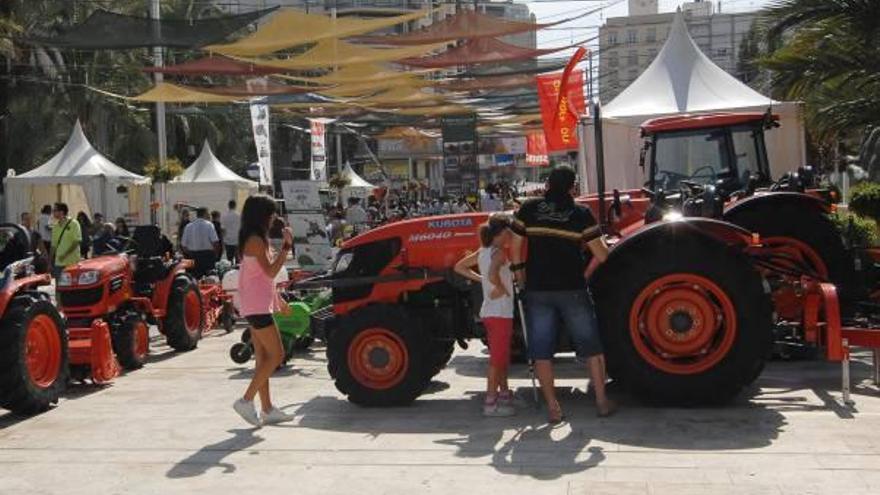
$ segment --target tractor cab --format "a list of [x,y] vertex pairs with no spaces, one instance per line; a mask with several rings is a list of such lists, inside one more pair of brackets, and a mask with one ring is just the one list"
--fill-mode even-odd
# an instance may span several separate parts
[[18,262],[26,259],[32,256],[30,248],[31,243],[29,234],[23,227],[13,224],[0,224],[0,273],[0,277],[5,276],[6,269]]
[[770,185],[771,177],[764,137],[764,130],[778,125],[778,117],[767,113],[721,113],[701,115],[690,115],[656,118],[642,124],[641,131],[645,141],[640,165],[647,168],[648,179],[644,187],[655,192],[664,191],[668,193],[695,186],[710,186],[716,188],[721,195],[728,196],[739,191],[753,191],[756,187]]

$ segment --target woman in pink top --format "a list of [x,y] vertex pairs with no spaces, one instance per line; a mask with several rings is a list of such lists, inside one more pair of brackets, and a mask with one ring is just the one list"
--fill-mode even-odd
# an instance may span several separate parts
[[[279,252],[275,253],[269,248],[268,232],[271,224],[277,217],[277,208],[273,199],[264,195],[256,195],[248,198],[243,206],[239,236],[242,258],[239,274],[240,312],[252,328],[251,333],[256,359],[255,373],[243,397],[236,401],[233,407],[243,419],[255,426],[279,423],[293,419],[272,404],[269,389],[269,378],[283,361],[284,353],[281,338],[272,318],[272,313],[279,310],[283,312],[290,311],[286,304],[279,304],[280,299],[275,290],[274,278],[283,267],[294,238],[289,228],[283,228],[283,243]],[[258,416],[253,402],[258,391],[261,399],[262,414]]]

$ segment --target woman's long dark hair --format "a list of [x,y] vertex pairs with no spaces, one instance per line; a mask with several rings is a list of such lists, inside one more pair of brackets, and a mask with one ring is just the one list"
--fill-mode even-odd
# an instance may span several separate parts
[[248,239],[253,236],[259,237],[268,243],[268,235],[269,221],[272,215],[277,212],[277,207],[275,201],[267,195],[254,195],[247,198],[243,206],[241,217],[241,224],[239,234],[239,249],[243,250]]

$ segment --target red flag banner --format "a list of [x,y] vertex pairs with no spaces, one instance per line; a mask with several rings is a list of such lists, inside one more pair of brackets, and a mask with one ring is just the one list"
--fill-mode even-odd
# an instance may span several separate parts
[[543,132],[532,132],[527,135],[526,158],[526,164],[529,166],[549,166],[549,160],[545,136]]
[[560,90],[562,86],[562,74],[558,73],[538,76],[536,77],[543,124],[548,152],[573,150],[577,148],[578,143],[576,133],[577,117],[569,110],[573,110],[581,116],[587,112],[583,92],[584,75],[582,69],[571,72],[566,85],[568,92],[560,98]]

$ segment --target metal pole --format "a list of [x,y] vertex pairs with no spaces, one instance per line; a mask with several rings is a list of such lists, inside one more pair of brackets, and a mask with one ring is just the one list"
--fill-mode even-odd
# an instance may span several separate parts
[[[166,167],[167,155],[167,139],[165,113],[165,104],[159,101],[156,105],[156,127],[158,160],[161,168]],[[161,26],[159,21],[161,18],[160,0],[151,0],[150,7],[151,18],[157,20],[153,25],[157,39],[161,38]],[[153,47],[154,67],[162,67],[164,64],[162,46]],[[164,232],[168,232],[167,215],[161,214],[158,219],[160,225],[160,229]],[[164,78],[162,72],[154,72],[154,82],[157,86],[162,83]],[[157,210],[150,209],[150,219],[151,223],[156,223]],[[159,207],[165,209],[164,188],[160,195],[163,202]],[[152,197],[151,203],[156,198]]]
[[577,124],[577,135],[580,145],[578,150],[577,159],[578,168],[577,172],[581,179],[581,194],[587,194],[590,192],[586,150],[587,149],[586,142],[587,135],[586,128],[586,122],[585,118],[579,118]]
[[[598,209],[600,230],[604,233],[606,218],[605,212],[606,208],[605,201],[605,180],[603,139],[601,111],[601,105],[598,100],[593,100],[591,105],[592,107],[593,118],[596,161],[597,186],[598,202]],[[581,149],[585,151],[585,145],[581,142]]]

